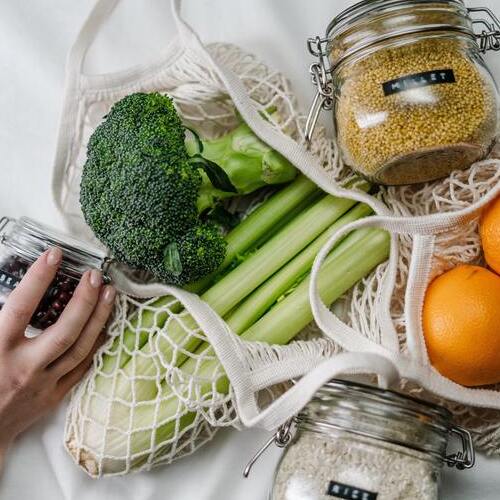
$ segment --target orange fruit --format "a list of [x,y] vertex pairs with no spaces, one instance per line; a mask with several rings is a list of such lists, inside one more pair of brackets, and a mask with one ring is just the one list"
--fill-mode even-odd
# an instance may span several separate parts
[[459,384],[466,386],[488,385],[500,382],[500,276],[482,267],[467,265],[461,265],[437,277],[429,286],[426,292],[423,311],[423,326],[426,345],[431,363],[442,375]]
[[480,225],[480,234],[484,253],[487,264],[497,273],[500,274],[500,197],[487,206],[481,218]]

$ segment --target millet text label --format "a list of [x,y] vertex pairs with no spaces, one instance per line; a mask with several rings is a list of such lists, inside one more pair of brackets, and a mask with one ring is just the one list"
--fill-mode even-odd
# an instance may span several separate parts
[[430,85],[455,83],[456,81],[454,73],[452,69],[441,69],[409,75],[383,83],[382,85],[385,96],[391,95],[408,90],[428,86]]

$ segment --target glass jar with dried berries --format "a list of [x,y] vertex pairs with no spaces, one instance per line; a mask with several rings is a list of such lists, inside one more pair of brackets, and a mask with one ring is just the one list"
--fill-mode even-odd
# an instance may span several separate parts
[[[105,271],[108,259],[105,252],[66,235],[26,217],[17,220],[2,218],[0,224],[0,308],[23,277],[31,264],[46,250],[50,247],[59,247],[63,252],[63,259],[55,278],[45,294],[32,317],[27,331],[27,335],[34,335],[52,325],[58,318],[69,301],[83,273],[89,269],[97,268]],[[104,273],[104,279],[107,283],[110,278]]]

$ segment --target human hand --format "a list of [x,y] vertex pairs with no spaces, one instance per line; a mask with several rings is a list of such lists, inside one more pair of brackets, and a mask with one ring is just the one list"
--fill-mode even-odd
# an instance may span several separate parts
[[102,286],[102,276],[99,270],[88,271],[82,277],[71,299],[56,323],[35,338],[25,338],[24,332],[41,299],[54,278],[62,258],[62,251],[57,248],[52,248],[41,255],[29,269],[22,280],[9,296],[0,313],[0,470],[5,452],[16,437],[38,419],[55,408],[68,392],[83,376],[91,364],[94,353],[102,343],[102,331],[113,307],[115,291],[111,285]]

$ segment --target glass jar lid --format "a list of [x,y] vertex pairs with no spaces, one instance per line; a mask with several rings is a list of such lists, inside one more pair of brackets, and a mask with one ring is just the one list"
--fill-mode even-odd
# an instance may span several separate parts
[[327,29],[327,34],[336,26],[341,26],[342,24],[351,23],[373,11],[378,10],[382,7],[393,10],[402,7],[423,4],[454,4],[460,7],[464,7],[464,0],[362,0],[345,9],[333,19]]
[[63,253],[63,259],[61,263],[61,271],[74,275],[80,275],[90,268],[103,269],[108,260],[105,252],[27,217],[22,217],[17,220],[13,220],[6,218],[0,219],[0,231],[2,243],[13,250],[16,254],[30,262],[35,260],[50,247],[59,247]]
[[348,432],[358,436],[408,448],[445,462],[451,463],[450,458],[458,458],[447,456],[447,448],[450,435],[455,434],[460,437],[463,447],[459,460],[464,459],[463,468],[471,467],[473,463],[473,451],[469,433],[453,425],[451,412],[441,406],[392,391],[344,380],[332,380],[320,388],[311,401],[295,419],[299,428],[332,436],[340,432]]
[[337,380],[332,380],[319,389],[312,400],[297,417],[299,427],[310,431],[329,434],[340,430],[424,452],[439,458],[444,457],[451,423],[451,415],[445,408],[391,391],[352,382]]
[[307,40],[308,50],[317,60],[311,64],[309,70],[312,82],[318,88],[310,108],[304,132],[306,142],[310,143],[321,109],[332,110],[336,91],[333,75],[341,64],[352,56],[359,55],[363,51],[375,50],[384,41],[402,37],[406,39],[422,35],[429,36],[457,36],[477,45],[479,52],[485,52],[489,50],[500,51],[500,20],[491,9],[484,7],[467,8],[462,0],[363,0],[340,13],[328,25],[325,36],[318,35]]

